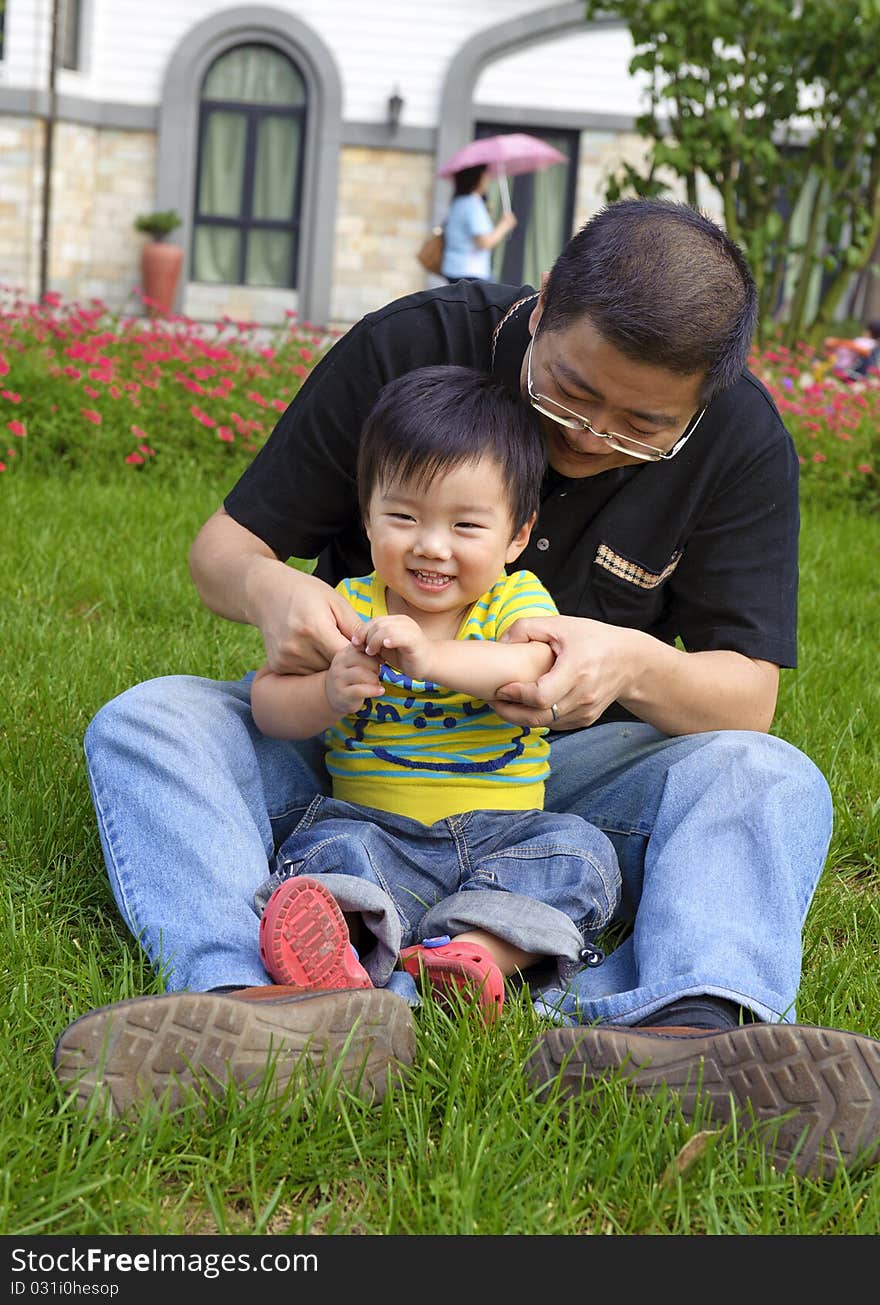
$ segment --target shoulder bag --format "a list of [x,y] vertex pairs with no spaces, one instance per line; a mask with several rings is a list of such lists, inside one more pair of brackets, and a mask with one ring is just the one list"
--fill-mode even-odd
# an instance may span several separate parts
[[436,226],[420,247],[416,255],[418,261],[426,271],[436,275],[440,275],[444,249],[444,234],[442,226]]

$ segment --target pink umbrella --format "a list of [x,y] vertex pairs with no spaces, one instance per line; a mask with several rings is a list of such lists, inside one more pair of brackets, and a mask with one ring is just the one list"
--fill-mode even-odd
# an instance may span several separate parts
[[491,175],[498,178],[505,210],[510,211],[509,191],[506,177],[545,169],[555,163],[567,162],[566,156],[539,138],[523,133],[506,133],[474,140],[451,156],[438,171],[440,177],[449,177],[460,170],[481,165],[487,165]]

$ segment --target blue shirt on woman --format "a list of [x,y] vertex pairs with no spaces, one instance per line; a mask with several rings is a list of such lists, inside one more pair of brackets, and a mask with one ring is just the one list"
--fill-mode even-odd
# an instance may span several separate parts
[[490,234],[495,228],[483,198],[475,192],[467,195],[456,196],[451,203],[444,229],[444,253],[441,273],[451,281],[464,277],[475,277],[485,280],[491,280],[491,250],[479,248],[475,243],[475,237]]

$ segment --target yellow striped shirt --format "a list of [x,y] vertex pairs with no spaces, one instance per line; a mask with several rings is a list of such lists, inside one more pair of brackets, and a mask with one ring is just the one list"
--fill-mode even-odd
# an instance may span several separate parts
[[[325,731],[328,769],[336,798],[408,816],[427,824],[457,812],[479,809],[542,809],[549,752],[545,729],[520,726],[504,721],[484,702],[426,681],[413,680],[383,663],[380,676],[386,690],[381,698],[366,700],[362,708]],[[519,617],[557,614],[554,602],[541,583],[531,572],[521,571],[503,576],[473,605],[457,631],[456,639],[496,640]],[[364,621],[387,614],[385,587],[374,575],[344,580],[337,587]]]

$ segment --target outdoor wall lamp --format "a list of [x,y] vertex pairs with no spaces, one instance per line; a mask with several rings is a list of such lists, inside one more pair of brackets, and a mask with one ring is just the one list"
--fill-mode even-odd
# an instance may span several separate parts
[[404,105],[404,101],[399,92],[399,88],[395,88],[394,92],[389,98],[387,104],[387,124],[390,132],[395,132],[399,124],[402,111]]

